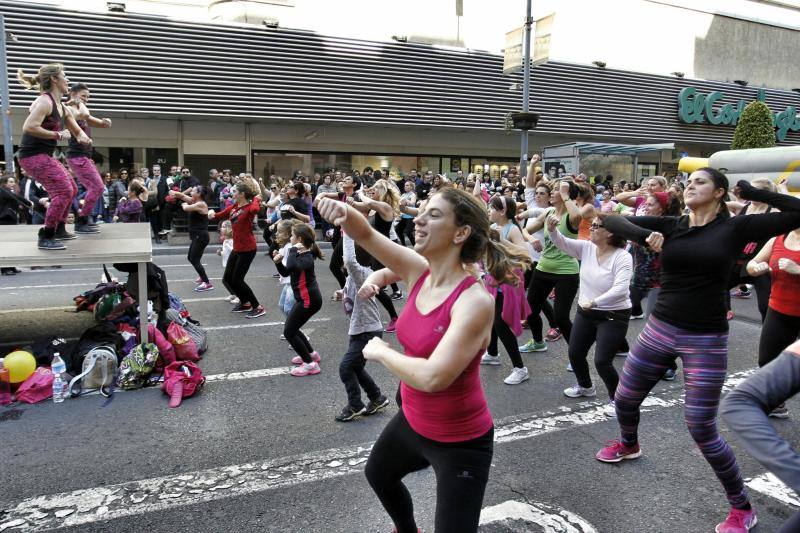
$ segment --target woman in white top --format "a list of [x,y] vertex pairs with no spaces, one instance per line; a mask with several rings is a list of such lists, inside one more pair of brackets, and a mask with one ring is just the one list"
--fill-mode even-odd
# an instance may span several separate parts
[[578,382],[573,386],[564,390],[566,397],[596,397],[596,391],[590,376],[587,358],[591,346],[596,343],[595,354],[595,368],[606,386],[612,407],[619,377],[612,363],[618,348],[626,336],[631,310],[629,288],[632,272],[632,257],[625,249],[625,240],[608,232],[603,226],[601,219],[595,218],[590,225],[590,241],[577,240],[563,236],[557,229],[559,218],[551,215],[548,219],[548,233],[554,245],[564,252],[580,261],[580,284],[577,310],[569,343],[568,353],[571,365]]

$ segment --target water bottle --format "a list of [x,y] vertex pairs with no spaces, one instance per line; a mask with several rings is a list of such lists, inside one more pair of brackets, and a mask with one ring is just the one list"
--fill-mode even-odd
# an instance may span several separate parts
[[64,378],[64,375],[66,371],[66,366],[64,362],[60,357],[60,355],[57,351],[54,355],[53,360],[51,365],[51,369],[54,375],[54,379],[52,387],[53,393],[52,395],[54,403],[60,403],[66,398],[68,385]]

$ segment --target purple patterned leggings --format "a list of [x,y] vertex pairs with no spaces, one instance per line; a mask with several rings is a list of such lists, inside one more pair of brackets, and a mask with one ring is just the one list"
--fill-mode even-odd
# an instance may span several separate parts
[[77,187],[74,181],[59,162],[48,154],[38,154],[20,159],[19,164],[29,176],[43,185],[50,198],[50,204],[45,216],[45,227],[55,229],[59,223],[66,221],[73,200],[77,194]]
[[637,442],[640,417],[640,405],[676,358],[680,357],[683,363],[685,386],[685,421],[693,439],[725,489],[728,500],[733,507],[745,508],[750,504],[736,459],[731,448],[719,434],[716,422],[721,393],[727,370],[727,332],[703,333],[684,330],[661,321],[651,315],[626,360],[620,382],[615,395],[616,409],[623,443],[630,445]]
[[80,210],[80,216],[86,216],[92,213],[96,203],[103,191],[104,187],[103,182],[96,167],[94,162],[88,157],[73,157],[66,160],[75,177],[86,190],[86,194],[84,198],[84,204]]

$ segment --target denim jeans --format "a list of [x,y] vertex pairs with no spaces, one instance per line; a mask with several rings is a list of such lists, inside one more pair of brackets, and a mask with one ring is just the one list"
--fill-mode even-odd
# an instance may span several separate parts
[[376,400],[382,393],[377,385],[365,370],[366,361],[363,355],[363,350],[367,343],[374,337],[382,338],[382,331],[373,331],[350,336],[348,350],[341,361],[339,369],[340,379],[344,383],[348,397],[348,404],[353,410],[358,411],[365,407],[361,397],[362,387],[370,400]]

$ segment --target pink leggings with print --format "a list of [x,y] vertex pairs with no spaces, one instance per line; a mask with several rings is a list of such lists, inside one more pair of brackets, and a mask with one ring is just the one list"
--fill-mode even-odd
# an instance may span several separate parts
[[42,184],[50,197],[50,204],[45,217],[45,227],[56,229],[60,222],[65,222],[73,200],[77,194],[77,187],[74,181],[59,162],[49,155],[45,154],[39,154],[20,159],[20,165],[30,177]]
[[67,162],[75,177],[85,189],[86,193],[83,199],[84,203],[79,213],[80,216],[86,216],[91,214],[97,201],[101,195],[104,188],[103,182],[93,161],[88,157],[77,157],[67,158]]

